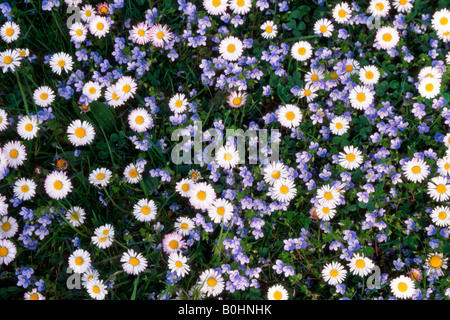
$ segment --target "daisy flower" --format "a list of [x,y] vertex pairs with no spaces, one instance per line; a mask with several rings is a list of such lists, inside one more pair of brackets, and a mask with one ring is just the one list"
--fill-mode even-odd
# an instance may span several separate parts
[[263,30],[262,37],[266,39],[271,39],[275,37],[276,37],[278,29],[276,24],[272,21],[269,20],[262,24],[260,28]]
[[217,152],[215,159],[215,162],[221,167],[228,170],[233,168],[238,164],[240,160],[240,156],[238,150],[233,146],[221,146]]
[[371,272],[374,267],[374,264],[372,260],[366,257],[362,254],[356,253],[354,253],[348,265],[352,274],[357,275],[362,277],[366,276]]
[[422,271],[420,269],[412,268],[410,271],[409,275],[412,280],[417,280],[418,282],[422,281]]
[[450,184],[447,183],[447,178],[440,176],[436,177],[430,179],[432,180],[428,182],[427,187],[427,191],[433,200],[438,201],[445,201],[449,199],[450,197]]
[[20,179],[14,182],[14,189],[13,187],[14,196],[20,199],[21,200],[25,201],[29,200],[34,197],[36,189],[36,184],[33,180],[24,178],[20,178]]
[[432,99],[436,97],[436,96],[440,94],[441,84],[441,83],[438,79],[430,77],[426,77],[420,81],[418,86],[418,90],[421,96],[428,99]]
[[104,285],[103,280],[97,279],[92,279],[87,281],[86,285],[86,289],[91,298],[98,300],[104,300],[106,296],[107,292],[107,288],[105,284]]
[[333,187],[329,185],[327,185],[320,187],[317,191],[317,196],[316,196],[319,202],[319,204],[324,205],[335,207],[339,202],[340,192]]
[[86,218],[86,213],[84,209],[78,206],[74,206],[74,207],[66,211],[65,217],[73,227],[77,227],[83,224]]
[[133,131],[140,132],[145,132],[150,129],[153,125],[153,119],[148,111],[143,108],[136,108],[129,113],[128,118],[128,123],[130,127]]
[[347,23],[351,17],[352,11],[351,7],[345,2],[344,2],[337,4],[333,9],[332,14],[334,19],[339,23]]
[[445,32],[450,31],[450,12],[447,8],[443,8],[443,9],[436,11],[433,15],[431,22],[433,29],[437,32]]
[[183,256],[181,253],[177,252],[173,252],[169,255],[168,260],[168,266],[171,272],[175,272],[179,277],[183,277],[189,273],[190,269],[189,265],[187,263],[187,257]]
[[85,95],[92,101],[94,101],[98,100],[101,96],[101,87],[99,83],[94,81],[88,81],[90,82],[86,82],[83,87],[82,92]]
[[146,222],[154,220],[157,214],[158,210],[158,209],[154,201],[146,199],[142,199],[137,202],[138,203],[133,206],[133,214],[137,220],[142,222]]
[[167,234],[164,236],[162,244],[164,252],[167,254],[171,254],[171,253],[180,251],[186,247],[186,242],[182,239],[182,235],[176,232],[171,232],[173,233]]
[[71,37],[72,41],[74,41],[76,43],[81,43],[85,41],[87,37],[88,31],[84,24],[80,22],[77,22],[73,23],[69,30],[69,33]]
[[349,170],[353,170],[357,168],[359,168],[363,161],[363,158],[362,153],[357,147],[351,146],[345,146],[344,148],[344,152],[340,152],[338,158],[339,156],[339,164],[344,168]]
[[197,182],[198,180],[202,178],[202,177],[199,171],[195,169],[191,169],[188,173],[188,175],[193,182]]
[[322,69],[316,68],[312,68],[305,76],[305,82],[308,84],[316,84],[319,80],[323,80],[324,78],[324,72]]
[[130,31],[130,35],[129,39],[130,39],[135,43],[139,44],[140,45],[144,45],[151,41],[150,31],[149,33],[150,28],[146,22],[141,22],[131,28],[133,29],[131,30]]
[[45,181],[44,185],[46,193],[52,198],[58,200],[65,198],[72,189],[72,185],[70,180],[67,176],[65,172],[53,171],[47,175]]
[[32,290],[25,293],[24,296],[24,300],[46,300],[45,296],[43,296],[40,292],[39,293],[37,288],[33,288]]
[[76,147],[91,144],[94,139],[95,135],[95,131],[92,125],[88,122],[77,119],[73,121],[68,127],[67,132],[69,141]]
[[319,204],[315,209],[315,213],[317,217],[318,218],[324,221],[329,221],[335,216],[336,212],[335,206],[333,205],[329,205],[325,204],[321,205]]
[[370,89],[368,87],[359,85],[354,88],[352,88],[349,95],[349,99],[351,104],[353,108],[360,110],[364,110],[372,104],[374,99],[374,95]]
[[185,95],[181,93],[176,93],[169,101],[169,106],[170,110],[176,114],[179,114],[184,112],[187,108],[188,102]]
[[7,42],[5,43],[10,43],[17,40],[19,37],[20,33],[20,29],[19,25],[12,21],[8,21],[4,23],[0,29],[0,35],[3,41]]
[[170,32],[170,30],[167,25],[166,25],[157,24],[153,25],[149,31],[151,40],[153,46],[163,48],[165,44],[166,43],[172,40],[173,36],[172,32]]
[[387,50],[391,49],[397,46],[398,42],[399,42],[400,38],[398,31],[394,28],[389,26],[384,26],[377,30],[376,37],[376,41],[380,46],[382,49]]
[[142,178],[143,169],[141,166],[137,166],[132,163],[129,163],[124,170],[124,176],[127,182],[131,184],[137,184]]
[[208,14],[213,15],[222,15],[226,12],[228,5],[228,0],[203,0],[203,5]]
[[93,6],[89,4],[86,4],[81,8],[80,13],[80,17],[82,21],[86,22],[90,22],[91,19],[96,16],[95,10]]
[[72,57],[66,53],[62,52],[53,55],[50,59],[50,66],[53,72],[59,75],[61,75],[62,71],[68,72],[72,71],[74,63]]
[[307,102],[311,102],[319,95],[315,93],[319,90],[319,87],[318,87],[313,84],[309,83],[307,84],[306,84],[304,88],[301,89],[299,94],[301,98],[307,97]]
[[201,287],[200,291],[208,296],[216,296],[223,292],[225,286],[224,284],[224,280],[221,274],[217,271],[213,269],[210,269],[203,271],[199,279],[199,283]]
[[228,0],[229,6],[229,7],[233,12],[235,14],[240,15],[244,15],[250,12],[252,5],[252,1],[250,0]]
[[212,221],[217,224],[222,223],[226,224],[232,217],[234,212],[234,210],[233,206],[228,200],[224,199],[216,199],[212,205],[210,206],[208,210],[208,214]]
[[297,191],[296,187],[293,181],[289,179],[278,179],[274,184],[272,188],[271,197],[275,200],[279,201],[288,202],[295,198]]
[[86,251],[82,249],[77,249],[69,256],[68,263],[70,268],[76,273],[82,274],[84,272],[91,266],[91,258],[89,252]]
[[5,51],[0,53],[0,66],[2,69],[3,73],[5,73],[9,71],[14,72],[16,67],[20,66],[20,62],[22,58],[19,53],[15,50],[11,50],[9,49]]
[[299,41],[295,43],[294,44],[291,49],[291,54],[294,59],[298,61],[305,61],[311,58],[313,51],[312,47],[310,43],[306,41]]
[[126,102],[123,98],[119,93],[119,88],[114,84],[107,87],[104,96],[105,99],[107,104],[112,107],[115,108],[119,106],[121,106]]
[[399,12],[402,13],[410,13],[413,7],[413,1],[415,0],[394,0],[393,3],[394,8]]
[[242,55],[243,51],[243,45],[242,41],[238,38],[233,36],[229,36],[220,41],[219,47],[219,51],[222,57],[226,60],[231,61],[235,61]]
[[433,78],[435,78],[439,80],[442,78],[442,74],[439,69],[436,68],[431,66],[426,66],[421,69],[418,75],[418,80],[421,81],[426,78],[428,77]]
[[123,76],[117,81],[116,85],[115,83],[118,93],[124,101],[126,101],[134,96],[137,90],[137,84],[135,80],[132,77],[128,76]]
[[89,29],[91,33],[92,34],[97,37],[100,38],[104,37],[109,33],[110,25],[106,17],[100,16],[94,16],[89,22]]
[[371,0],[371,1],[368,8],[368,12],[374,17],[386,17],[389,13],[390,8],[390,4],[388,0]]
[[103,2],[96,5],[97,9],[97,13],[103,15],[108,15],[110,12],[110,8],[107,2]]
[[434,208],[430,216],[433,222],[433,223],[439,227],[448,227],[450,224],[450,208],[446,206],[439,206],[435,208]]
[[369,65],[364,67],[359,70],[359,78],[362,83],[367,86],[377,84],[380,78],[380,73],[377,67],[373,66],[374,65]]
[[181,194],[180,195],[184,197],[188,197],[189,196],[189,192],[194,183],[191,179],[187,178],[185,178],[180,181],[176,183],[176,191]]
[[132,275],[137,275],[142,272],[147,268],[148,263],[145,257],[140,253],[138,253],[131,249],[130,249],[126,252],[124,252],[120,260],[121,264],[122,262],[122,267],[125,272]]
[[26,160],[27,156],[26,150],[25,148],[20,141],[10,141],[3,146],[2,151],[3,154],[7,160],[7,163],[8,167],[12,168],[17,169],[17,167],[23,164],[24,160]]
[[188,196],[189,194],[189,199],[190,203],[195,209],[202,210],[207,210],[213,203],[216,198],[216,194],[214,188],[210,185],[204,182],[202,182],[193,185],[190,190]]
[[90,280],[99,279],[100,275],[98,271],[92,266],[90,266],[82,275],[81,281],[84,288],[88,287],[87,286],[87,282]]
[[0,217],[0,239],[6,239],[11,238],[17,233],[18,229],[18,224],[16,219],[12,217],[5,216],[1,216],[3,217]]
[[447,269],[447,264],[448,258],[444,258],[443,254],[435,252],[435,253],[429,253],[425,262],[425,267],[427,270],[427,275],[431,273],[431,274],[435,274],[440,276],[444,275],[442,269]]
[[91,237],[91,241],[98,247],[102,249],[104,249],[110,247],[113,243],[114,239],[114,235],[115,233],[113,228],[111,224],[106,224],[106,225],[96,228],[94,232],[94,236]]
[[413,280],[409,277],[402,275],[390,281],[390,287],[393,294],[396,298],[403,299],[407,299],[412,297],[415,291],[415,284]]
[[289,173],[284,164],[280,162],[273,162],[264,167],[263,171],[263,175],[265,182],[272,186],[273,186],[275,182],[281,179],[286,179],[289,177]]
[[13,242],[7,239],[4,239],[0,240],[0,266],[3,264],[7,265],[15,259],[17,251],[16,247]]
[[108,185],[112,176],[112,172],[109,169],[105,168],[99,168],[92,171],[89,176],[89,182],[94,185],[97,186],[104,187]]
[[195,227],[195,224],[193,220],[187,217],[178,217],[174,224],[174,227],[177,232],[184,236],[188,236]]
[[38,117],[34,115],[32,116],[23,116],[19,121],[17,125],[17,131],[20,137],[25,140],[30,140],[36,137],[39,129],[39,124],[37,118]]
[[338,117],[333,118],[330,123],[330,129],[333,134],[340,136],[346,133],[350,127],[350,122],[345,118],[341,116],[336,116]]
[[8,115],[5,110],[1,109],[0,110],[0,132],[6,129],[9,123],[8,122]]
[[247,93],[239,91],[232,91],[230,95],[228,96],[227,101],[228,105],[233,108],[239,108],[244,105],[245,105],[247,98]]
[[269,300],[288,300],[289,296],[287,290],[281,285],[277,284],[272,286],[268,289],[267,298]]
[[343,265],[338,262],[332,261],[334,262],[329,263],[325,265],[322,271],[322,276],[326,282],[330,285],[335,285],[340,284],[345,280],[347,273],[347,272],[343,266]]
[[413,182],[416,183],[421,183],[430,173],[430,168],[425,161],[421,159],[414,158],[409,161],[403,164],[402,169],[403,173],[408,180]]
[[334,27],[331,21],[327,19],[323,18],[315,22],[314,27],[314,34],[319,35],[325,37],[331,37],[334,30]]
[[52,104],[55,98],[55,96],[54,92],[50,87],[46,86],[42,86],[40,87],[34,91],[33,96],[34,101],[36,105],[40,106],[45,108]]

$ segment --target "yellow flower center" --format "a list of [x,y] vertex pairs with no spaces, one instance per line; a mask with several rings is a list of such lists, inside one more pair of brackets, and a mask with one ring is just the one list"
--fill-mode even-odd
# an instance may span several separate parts
[[226,153],[224,156],[224,160],[227,161],[231,161],[232,157],[233,156],[229,153]]
[[21,188],[21,190],[24,194],[25,193],[29,191],[29,187],[27,185],[23,185]]
[[129,177],[134,178],[138,177],[138,173],[136,169],[131,169],[129,172]]
[[180,108],[182,105],[183,104],[181,100],[177,100],[175,103],[175,106],[178,108]]
[[75,260],[75,264],[79,266],[83,264],[84,262],[83,258],[81,257],[77,257]]
[[220,6],[221,5],[221,1],[219,0],[213,0],[212,3],[213,6],[216,7]]
[[271,26],[267,26],[265,30],[266,33],[272,33],[273,29]]
[[365,267],[365,264],[364,260],[360,259],[359,259],[355,262],[355,266],[360,269]]
[[61,66],[61,68],[65,66],[65,64],[66,64],[64,60],[59,60],[61,61],[57,61],[59,62],[57,63],[60,68]]
[[280,188],[280,192],[283,194],[287,194],[289,192],[289,188],[287,186],[283,186]]
[[85,16],[90,17],[92,13],[90,12],[92,11],[88,10],[86,11],[85,12]]
[[324,207],[322,210],[323,213],[325,214],[329,214],[330,210],[328,207]]
[[400,0],[399,3],[401,5],[405,5],[409,2],[406,0]]
[[307,88],[304,92],[305,97],[306,96],[310,96],[312,92],[308,89]]
[[242,99],[238,97],[237,97],[233,99],[233,104],[235,105],[239,105],[242,101]]
[[339,130],[343,128],[343,124],[341,123],[336,123],[336,128]]
[[83,31],[81,29],[77,29],[79,30],[76,30],[76,35],[78,36],[82,36],[83,35]]
[[54,185],[54,189],[59,190],[60,190],[64,187],[63,186],[62,182],[58,180],[59,181],[55,181],[53,187]]
[[448,163],[447,162],[444,166],[445,170],[450,170],[450,164]]
[[102,8],[101,6],[100,12],[103,14],[107,14],[108,12],[108,7],[104,6]]
[[272,178],[277,179],[280,177],[280,172],[277,170],[276,170],[272,172],[272,175],[271,173]]
[[181,229],[186,230],[188,229],[188,224],[186,223],[182,223],[180,226]]
[[210,277],[207,281],[208,286],[214,287],[215,285],[216,287],[217,281],[214,277]]
[[390,42],[392,39],[392,35],[389,33],[387,33],[383,35],[382,38],[385,42]]
[[444,194],[447,190],[446,186],[441,184],[442,185],[438,185],[436,188],[437,192],[441,194]]
[[198,178],[198,173],[194,172],[191,174],[191,178],[195,180]]
[[103,173],[98,173],[96,176],[97,179],[99,180],[103,180],[105,178],[105,174]]
[[157,38],[159,39],[163,39],[164,35],[165,34],[161,31],[160,30],[157,34]]
[[80,219],[80,214],[77,212],[72,212],[70,217],[71,217],[72,220],[77,221]]
[[85,129],[81,128],[77,128],[75,131],[75,133],[76,137],[81,138],[85,137],[86,136],[86,132]]
[[327,27],[326,26],[322,26],[321,25],[320,30],[322,33],[326,33],[327,31]]
[[375,7],[377,9],[375,10],[382,11],[384,9],[384,5],[381,3],[377,3]]
[[28,132],[31,132],[33,129],[33,125],[29,123],[27,124],[26,124],[24,129]]
[[145,31],[141,29],[139,29],[138,32],[137,32],[140,37],[143,37],[145,35]]
[[0,247],[0,257],[5,257],[8,253],[8,249],[5,247]]
[[407,284],[403,282],[400,282],[398,285],[398,290],[401,292],[406,292],[408,288]]
[[34,293],[30,295],[30,300],[39,300],[38,294],[36,293]]
[[227,48],[227,51],[231,53],[235,51],[235,45],[231,44],[229,44]]
[[311,79],[314,83],[315,82],[319,80],[319,76],[317,75],[312,75]]
[[273,294],[273,298],[276,300],[281,300],[282,298],[282,293],[279,291],[275,291]]
[[365,75],[367,79],[371,80],[372,79],[374,78],[374,73],[371,71],[367,71]]
[[117,101],[118,99],[119,101],[119,95],[118,97],[117,93],[113,93],[112,95],[112,99]]
[[447,25],[448,21],[448,18],[444,17],[440,19],[440,24],[443,25]]
[[306,48],[302,47],[300,47],[297,52],[298,52],[299,55],[305,55],[306,51]]
[[188,189],[190,189],[188,184],[183,184],[181,187],[182,191],[186,192],[190,190]]
[[434,85],[430,83],[425,86],[425,90],[429,92],[433,91],[434,87]]
[[223,216],[225,213],[225,209],[223,207],[219,207],[218,209],[217,207],[217,213],[218,215]]
[[342,9],[340,9],[338,13],[338,15],[340,18],[344,18],[346,15],[346,11]]
[[440,220],[445,220],[447,217],[447,213],[442,211],[443,212],[440,212],[438,216]]
[[364,93],[358,93],[356,98],[357,98],[358,101],[361,102],[365,101],[366,97]]
[[141,209],[141,213],[144,215],[148,215],[150,212],[151,211],[149,207],[147,206],[143,206]]
[[9,222],[5,222],[1,227],[2,230],[5,231],[9,231],[11,228],[11,224]]
[[136,123],[140,125],[141,124],[144,122],[144,118],[141,116],[137,116],[135,120]]
[[286,119],[290,121],[294,120],[295,119],[295,115],[294,112],[290,111],[286,113]]
[[202,191],[199,191],[197,194],[197,198],[202,201],[206,199],[206,192]]
[[180,261],[176,261],[175,263],[175,267],[177,268],[181,268],[183,265]]
[[353,71],[353,66],[351,65],[347,65],[346,68],[346,72],[349,72]]
[[238,0],[237,3],[238,6],[240,7],[244,6],[245,2],[244,0]]
[[414,168],[413,166],[411,170],[413,172],[411,173],[418,174],[421,172],[421,168],[418,166],[414,166]]
[[12,28],[7,28],[5,32],[6,36],[11,37],[14,33],[14,29]]
[[330,271],[330,276],[334,278],[338,276],[339,273],[338,272],[336,269],[334,269]]
[[10,151],[10,157],[14,159],[18,157],[19,154],[17,150],[15,149],[14,149]]
[[42,100],[47,100],[48,98],[48,94],[46,93],[41,93],[40,98]]
[[435,268],[439,268],[441,267],[443,263],[441,258],[439,256],[435,255],[434,256],[430,258],[429,263],[431,267]]
[[324,194],[324,198],[329,201],[330,200],[334,199],[333,198],[333,196],[331,192],[325,192]]
[[5,64],[9,64],[12,63],[13,60],[11,56],[5,56],[4,58],[4,62]]
[[139,260],[137,258],[133,257],[131,259],[130,257],[129,263],[134,266],[137,266],[139,264]]
[[97,26],[96,26],[98,30],[103,30],[104,28],[104,24],[99,22],[98,24],[97,22]]
[[354,154],[351,153],[347,155],[346,158],[347,161],[351,162],[355,161],[356,157]]
[[92,290],[94,293],[95,294],[96,294],[100,293],[100,288],[97,286],[93,286]]
[[179,244],[178,245],[178,241],[174,240],[172,240],[169,242],[169,246],[171,249],[175,249],[174,250],[178,248]]

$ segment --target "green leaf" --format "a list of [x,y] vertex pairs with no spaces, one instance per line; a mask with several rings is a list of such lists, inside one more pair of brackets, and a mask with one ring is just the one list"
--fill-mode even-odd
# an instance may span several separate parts
[[95,101],[90,104],[91,114],[97,122],[99,126],[107,133],[109,133],[115,130],[115,125],[116,121],[114,111],[114,109],[98,101]]

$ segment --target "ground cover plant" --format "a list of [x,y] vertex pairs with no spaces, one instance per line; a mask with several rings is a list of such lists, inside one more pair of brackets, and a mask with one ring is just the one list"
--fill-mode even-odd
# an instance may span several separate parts
[[437,300],[450,298],[448,270],[450,223],[450,139],[449,80],[450,0],[295,1],[277,0],[131,1],[33,0],[0,2],[0,299],[196,300],[203,299],[269,300],[390,299]]

